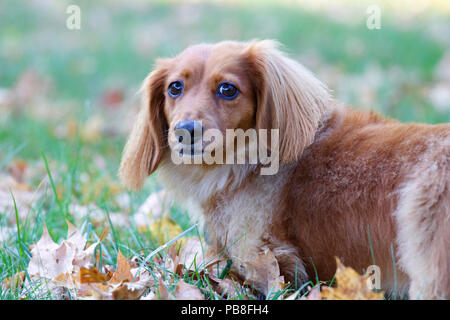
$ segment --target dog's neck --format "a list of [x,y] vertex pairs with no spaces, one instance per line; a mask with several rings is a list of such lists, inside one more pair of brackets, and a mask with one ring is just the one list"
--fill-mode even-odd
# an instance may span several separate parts
[[169,193],[173,201],[181,205],[188,210],[191,218],[203,225],[205,216],[208,212],[208,206],[211,202],[214,199],[239,188],[248,177],[255,174],[257,170],[257,165],[206,165],[177,165],[172,162],[169,155],[164,155],[157,172],[157,179]]
[[158,180],[167,188],[173,190],[181,199],[186,198],[193,198],[200,202],[206,201],[210,197],[220,193],[238,188],[249,175],[256,173],[258,166],[249,164],[235,165],[224,164],[222,165],[184,165],[186,164],[177,165],[172,162],[169,156],[164,156],[161,162],[158,172]]

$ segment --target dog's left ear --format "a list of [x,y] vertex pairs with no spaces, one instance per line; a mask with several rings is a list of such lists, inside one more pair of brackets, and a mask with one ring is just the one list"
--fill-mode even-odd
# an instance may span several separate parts
[[255,92],[257,108],[256,113],[256,129],[279,129],[279,156],[281,163],[287,163],[297,160],[302,154],[304,149],[312,143],[317,129],[321,120],[331,106],[331,97],[326,87],[309,71],[297,62],[287,57],[277,49],[278,45],[275,41],[266,40],[252,42],[243,50],[244,64]]
[[164,107],[165,97],[164,92],[168,66],[170,59],[157,60],[156,69],[148,75],[143,84],[141,90],[144,94],[144,102],[141,110],[134,125],[123,152],[119,173],[120,178],[123,184],[129,188],[135,190],[140,190],[146,177],[156,170],[162,157],[164,147],[167,143],[167,121],[164,115]]

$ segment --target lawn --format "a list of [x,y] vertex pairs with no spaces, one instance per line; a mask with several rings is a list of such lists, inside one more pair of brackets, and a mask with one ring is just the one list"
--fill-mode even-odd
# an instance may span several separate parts
[[[172,56],[191,44],[224,40],[276,39],[282,43],[286,51],[313,71],[331,88],[338,99],[357,108],[372,109],[404,122],[450,123],[450,9],[443,0],[426,7],[410,5],[401,9],[385,1],[377,1],[382,9],[382,28],[370,31],[366,26],[366,1],[348,1],[321,8],[308,1],[301,5],[288,1],[187,1],[76,1],[81,9],[81,30],[71,30],[66,27],[68,1],[27,1],[5,0],[0,3],[0,282],[6,282],[22,271],[29,280],[27,269],[32,255],[30,247],[40,239],[46,226],[52,239],[60,243],[66,237],[69,221],[85,235],[91,245],[104,235],[95,252],[96,266],[100,271],[105,266],[116,266],[119,250],[128,260],[135,256],[143,259],[182,232],[188,230],[180,239],[196,238],[203,239],[203,234],[187,216],[185,210],[174,205],[164,209],[161,218],[151,216],[153,211],[141,206],[149,195],[161,189],[152,176],[148,179],[142,192],[132,193],[124,189],[118,181],[117,172],[123,146],[139,106],[138,89],[157,57]],[[199,288],[204,298],[213,299],[224,297],[212,290],[207,278],[198,270],[179,275],[152,259],[146,268],[158,268],[171,279],[165,288],[174,295],[180,279]],[[33,287],[25,293],[21,286],[1,286],[0,299],[58,299],[54,294]],[[280,291],[271,293],[268,298],[296,292],[301,284],[292,284]],[[255,298],[243,290],[234,299]],[[168,247],[154,254],[162,259],[168,255]],[[226,269],[218,277],[225,278]]]

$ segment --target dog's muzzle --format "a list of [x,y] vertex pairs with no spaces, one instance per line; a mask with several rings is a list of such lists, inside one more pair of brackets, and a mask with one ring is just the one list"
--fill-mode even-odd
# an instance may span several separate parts
[[174,133],[176,138],[181,146],[180,151],[180,155],[194,155],[199,153],[203,153],[203,139],[204,127],[200,122],[191,120],[185,120],[177,123],[174,128]]

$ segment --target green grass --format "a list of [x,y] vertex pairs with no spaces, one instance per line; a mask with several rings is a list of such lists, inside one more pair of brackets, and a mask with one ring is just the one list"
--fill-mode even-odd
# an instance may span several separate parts
[[[436,81],[434,74],[437,65],[448,47],[431,39],[426,32],[427,20],[423,19],[407,29],[399,28],[391,16],[384,17],[382,30],[372,32],[366,28],[364,19],[354,25],[341,24],[325,16],[271,1],[245,3],[241,5],[191,4],[183,6],[156,1],[141,7],[104,1],[78,1],[82,11],[82,31],[70,31],[65,26],[65,5],[56,5],[49,9],[11,0],[4,0],[0,7],[0,88],[12,88],[24,71],[33,70],[51,80],[51,90],[44,96],[53,109],[69,113],[73,121],[82,127],[93,113],[102,115],[103,110],[97,101],[108,86],[118,86],[131,95],[136,91],[158,56],[172,56],[190,44],[201,42],[213,42],[227,39],[242,40],[273,38],[280,41],[288,52],[316,71],[322,66],[337,69],[348,78],[365,73],[370,65],[376,65],[386,75],[394,67],[401,71],[401,78],[386,77],[376,89],[373,108],[399,120],[438,123],[450,121],[450,112],[439,112],[424,94],[422,88]],[[45,185],[43,195],[37,199],[24,219],[16,212],[0,212],[0,227],[11,227],[10,214],[17,220],[16,233],[0,244],[0,281],[26,269],[30,258],[29,246],[39,240],[45,222],[55,242],[65,237],[67,230],[66,219],[75,222],[70,207],[71,203],[94,204],[100,208],[106,221],[111,221],[109,213],[119,210],[114,187],[118,183],[117,170],[125,138],[122,134],[106,135],[93,142],[88,142],[80,138],[78,130],[74,136],[62,137],[55,134],[55,128],[66,120],[48,120],[33,116],[29,110],[35,106],[26,102],[9,113],[0,113],[0,173],[7,174],[9,165],[16,159],[24,159],[31,167],[48,166],[41,176],[27,182],[35,189],[51,175],[53,182]],[[96,227],[88,217],[76,226],[82,228],[92,243],[107,227],[110,231],[100,247],[104,255],[99,264],[115,264],[118,248],[128,257],[139,253],[148,254],[159,246],[148,232],[139,231],[133,223],[130,228],[122,228],[111,223]],[[141,193],[132,193],[128,215],[134,213],[149,193],[160,188],[151,176]],[[171,207],[169,214],[185,231],[192,225],[183,208]],[[198,275],[184,279],[201,287],[206,297],[213,298],[208,281]],[[0,299],[19,299],[19,291],[0,291]],[[358,106],[359,98],[351,93],[344,102]],[[93,161],[98,154],[105,160],[105,167],[100,167]],[[306,59],[311,52],[319,60],[318,64]],[[353,50],[352,43],[359,43],[362,50]],[[146,41],[150,42],[147,47],[139,48]]]

